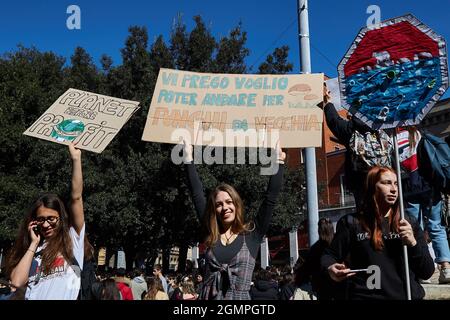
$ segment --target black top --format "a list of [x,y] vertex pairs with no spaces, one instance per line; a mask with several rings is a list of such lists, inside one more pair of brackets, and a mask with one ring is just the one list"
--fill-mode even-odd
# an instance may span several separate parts
[[335,294],[335,286],[332,279],[329,276],[327,271],[321,268],[321,257],[329,245],[327,241],[319,239],[317,242],[312,245],[303,264],[296,272],[296,278],[297,286],[299,286],[310,281],[314,292],[317,296],[319,300],[329,300],[333,298]]
[[[380,267],[380,289],[368,289],[367,282],[373,284],[374,273],[359,272],[349,278],[349,299],[374,299],[407,300],[406,285],[402,242],[399,233],[389,231],[387,219],[383,221],[382,228],[384,247],[381,251],[376,251],[373,247],[367,233],[363,228],[357,214],[351,214],[343,217],[338,221],[337,230],[330,247],[326,249],[321,261],[322,266],[325,270],[334,263],[341,263],[346,260],[346,265],[351,269],[364,269],[374,265]],[[422,232],[416,219],[405,215],[412,227],[417,244],[413,247],[408,247],[409,272],[411,288],[411,299],[422,299],[425,293],[417,278],[428,279],[433,275],[435,268]]]
[[[284,169],[284,165],[280,165],[277,173],[271,176],[264,200],[260,207],[255,220],[255,229],[245,235],[246,243],[252,256],[256,258],[258,253],[259,247],[264,236],[268,231],[270,224],[273,210],[275,206],[278,195],[281,188]],[[196,169],[193,163],[186,164],[187,170],[189,185],[197,215],[200,221],[204,224],[204,218],[206,206],[206,198],[204,194],[203,187]],[[233,257],[237,254],[242,247],[244,236],[240,233],[235,240],[228,246],[224,246],[219,239],[212,249],[215,256],[220,264],[229,263]]]
[[252,300],[278,300],[279,296],[278,295],[278,286],[277,282],[270,280],[255,280],[253,285],[250,290],[250,295]]

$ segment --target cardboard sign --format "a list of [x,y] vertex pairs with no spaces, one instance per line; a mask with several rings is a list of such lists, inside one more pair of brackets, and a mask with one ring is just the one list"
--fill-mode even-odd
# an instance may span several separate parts
[[167,69],[160,69],[142,139],[148,141],[177,144],[189,135],[189,142],[195,145],[250,147],[273,147],[276,142],[273,137],[279,134],[282,147],[319,147],[321,143],[323,112],[317,105],[323,98],[323,74],[293,75],[207,74]]
[[123,126],[138,109],[138,102],[111,97],[70,88],[58,98],[43,115],[24,132],[25,135],[67,145],[73,142],[77,148],[100,153],[104,150]]

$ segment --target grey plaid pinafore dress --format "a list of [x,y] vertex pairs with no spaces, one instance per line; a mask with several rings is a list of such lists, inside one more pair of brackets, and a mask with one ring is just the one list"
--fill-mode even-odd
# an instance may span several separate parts
[[[200,299],[207,300],[250,300],[249,290],[250,290],[252,274],[255,266],[255,258],[251,255],[246,242],[246,237],[244,232],[243,237],[243,244],[237,255],[233,257],[229,264],[220,264],[214,254],[212,249],[208,247],[206,254],[206,270],[204,286],[200,295]],[[223,277],[228,277],[229,281],[229,287],[224,297],[219,283],[222,283]]]

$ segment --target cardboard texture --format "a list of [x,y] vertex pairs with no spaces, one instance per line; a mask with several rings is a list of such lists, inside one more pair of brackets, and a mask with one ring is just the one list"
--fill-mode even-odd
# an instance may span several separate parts
[[123,126],[138,109],[139,102],[115,98],[85,91],[70,88],[53,103],[40,118],[33,123],[24,133],[26,135],[58,143],[67,145],[73,142],[77,148],[94,152],[101,153],[112,140]]
[[146,141],[177,144],[184,139],[195,145],[251,147],[274,147],[279,133],[283,148],[306,147],[320,147],[321,143],[323,112],[317,105],[323,98],[323,74],[293,75],[249,75],[199,73],[167,69],[160,69],[142,139]]

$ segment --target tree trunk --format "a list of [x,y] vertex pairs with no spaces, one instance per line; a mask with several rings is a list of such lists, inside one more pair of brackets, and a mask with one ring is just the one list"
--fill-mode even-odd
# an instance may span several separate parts
[[169,248],[164,248],[162,252],[162,262],[163,274],[167,274],[169,272],[170,260],[170,255],[171,249]]
[[182,245],[179,249],[178,266],[177,271],[183,273],[186,271],[186,262],[187,258],[188,246],[186,245]]

